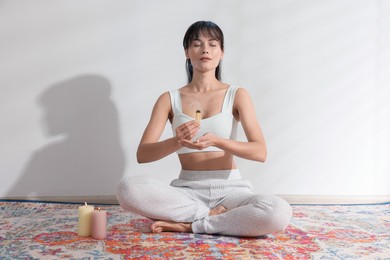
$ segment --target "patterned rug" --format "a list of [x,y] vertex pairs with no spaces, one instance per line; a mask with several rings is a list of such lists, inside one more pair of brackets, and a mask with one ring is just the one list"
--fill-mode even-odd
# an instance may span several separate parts
[[390,203],[365,205],[293,205],[294,215],[290,226],[283,232],[259,238],[244,238],[181,233],[165,233],[155,234],[151,233],[149,228],[151,221],[140,216],[122,210],[116,205],[100,205],[109,212],[107,238],[103,240],[96,240],[77,236],[78,210],[79,205],[66,203],[22,202],[0,201],[0,259],[390,259]]

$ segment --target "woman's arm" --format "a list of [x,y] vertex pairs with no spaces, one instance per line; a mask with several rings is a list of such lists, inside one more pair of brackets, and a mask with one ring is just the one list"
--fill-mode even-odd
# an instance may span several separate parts
[[150,120],[144,132],[137,150],[137,159],[138,163],[144,163],[156,161],[176,151],[182,147],[180,141],[185,139],[190,140],[195,136],[199,129],[199,124],[194,120],[181,125],[175,129],[176,136],[159,142],[159,140],[164,129],[167,121],[170,115],[171,107],[170,97],[168,91],[159,97],[153,108]]
[[180,146],[176,139],[177,138],[171,138],[158,142],[164,129],[167,121],[169,117],[170,109],[171,109],[169,93],[167,92],[159,97],[154,106],[152,112],[149,122],[144,132],[139,144],[137,152],[137,159],[138,163],[145,163],[155,161],[160,159],[174,152],[180,148]]
[[236,117],[240,120],[248,142],[228,142],[231,140],[221,140],[220,148],[230,151],[234,155],[244,158],[257,161],[264,162],[266,161],[267,153],[267,149],[264,137],[261,128],[257,119],[253,103],[251,98],[247,90],[243,88],[239,88],[237,91],[234,103],[234,112]]
[[240,120],[244,131],[247,138],[247,142],[241,142],[233,140],[220,138],[211,133],[206,134],[200,138],[194,143],[184,141],[183,145],[190,148],[201,150],[209,146],[215,146],[236,156],[247,159],[261,162],[265,162],[267,155],[267,151],[265,142],[262,131],[257,119],[252,101],[248,92],[244,88],[239,88],[236,94],[233,109],[234,116],[239,120]]

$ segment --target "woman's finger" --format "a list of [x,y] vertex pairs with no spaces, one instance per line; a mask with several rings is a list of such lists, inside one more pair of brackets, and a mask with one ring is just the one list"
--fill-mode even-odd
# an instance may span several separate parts
[[180,137],[178,138],[181,139],[187,139],[189,140],[193,138],[199,130],[199,124],[195,121],[194,120],[185,123],[176,128],[176,136]]

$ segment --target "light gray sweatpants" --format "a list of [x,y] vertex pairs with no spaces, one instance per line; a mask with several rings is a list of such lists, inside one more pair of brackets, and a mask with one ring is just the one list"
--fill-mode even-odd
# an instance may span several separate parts
[[[192,223],[193,233],[200,233],[255,237],[281,231],[289,224],[292,214],[291,206],[284,200],[275,196],[254,194],[250,182],[242,179],[238,169],[233,170],[211,171],[181,171],[178,179],[173,180],[169,186],[150,177],[141,176],[131,177],[124,177],[117,186],[116,196],[121,206],[125,209],[154,220],[162,220]],[[209,216],[209,210],[220,205],[224,206],[228,211],[218,215]]]

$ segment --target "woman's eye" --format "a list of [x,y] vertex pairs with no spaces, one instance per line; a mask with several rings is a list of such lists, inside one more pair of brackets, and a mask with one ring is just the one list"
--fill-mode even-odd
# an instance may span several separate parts
[[212,41],[208,44],[213,47],[217,47],[218,46],[218,42],[216,41]]

